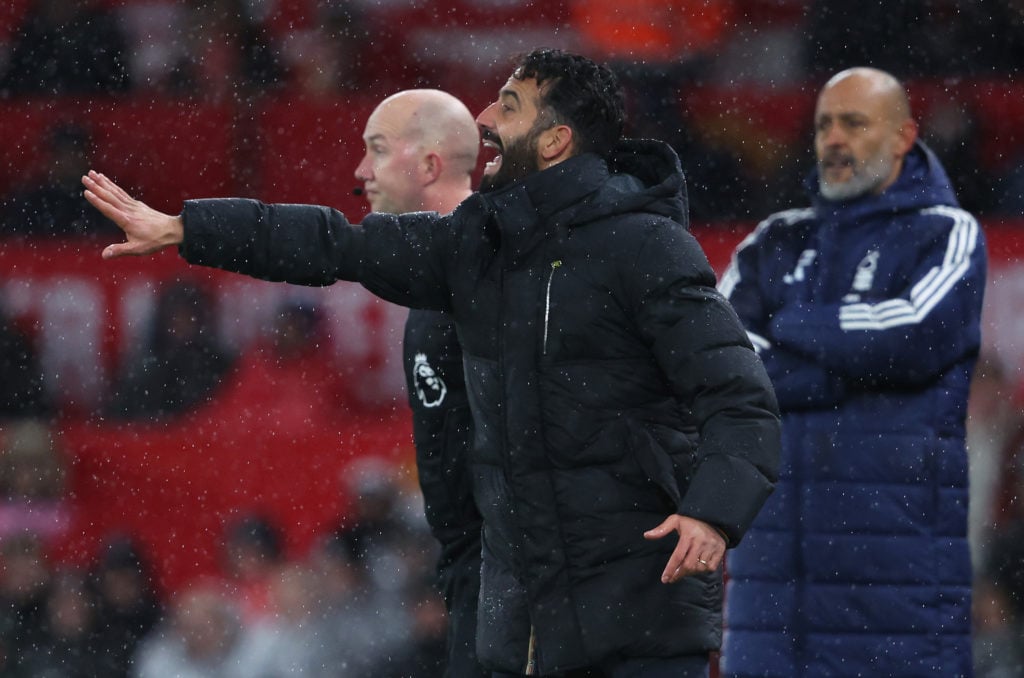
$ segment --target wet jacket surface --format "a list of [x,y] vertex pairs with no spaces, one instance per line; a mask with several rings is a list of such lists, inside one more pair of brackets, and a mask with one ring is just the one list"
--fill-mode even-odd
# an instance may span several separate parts
[[743,547],[730,554],[724,676],[971,676],[970,615],[971,570],[966,538],[967,468],[964,425],[970,376],[980,344],[980,316],[986,268],[983,236],[973,216],[959,209],[945,173],[929,150],[919,145],[909,154],[899,180],[882,194],[838,204],[816,197],[812,208],[779,212],[763,222],[739,248],[720,285],[745,323],[773,381],[783,413],[783,467],[779,487],[751,528]]
[[473,499],[469,460],[473,431],[464,378],[462,356],[453,320],[449,314],[436,311],[412,309],[407,319],[404,332],[403,359],[409,404],[413,414],[413,428],[419,482],[423,495],[427,521],[441,548],[437,571],[448,614],[448,658],[445,675],[454,678],[491,675],[479,666],[475,649],[477,607],[480,580],[482,519]]
[[247,200],[189,201],[183,212],[186,236],[180,251],[189,261],[294,283],[329,284],[337,279],[356,280],[380,296],[399,304],[450,312],[456,323],[474,424],[472,467],[475,499],[484,521],[478,650],[484,663],[507,672],[524,673],[532,635],[539,674],[587,665],[611,658],[667,656],[717,649],[721,639],[721,572],[662,585],[659,578],[678,537],[647,542],[642,535],[674,512],[716,525],[737,545],[773,487],[779,455],[779,423],[774,393],[735,313],[716,290],[713,270],[686,227],[685,190],[676,154],[660,142],[627,141],[606,161],[592,154],[579,155],[497,192],[473,195],[451,214],[371,215],[357,228],[336,211],[312,206],[267,205]]

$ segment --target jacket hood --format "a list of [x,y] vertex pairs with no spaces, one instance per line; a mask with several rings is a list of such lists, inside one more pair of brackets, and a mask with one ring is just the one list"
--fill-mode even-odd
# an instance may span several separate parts
[[865,195],[846,201],[832,201],[823,197],[818,189],[819,174],[816,167],[808,176],[805,186],[812,197],[812,203],[819,216],[843,222],[856,221],[878,214],[893,214],[938,205],[959,206],[949,178],[934,153],[922,141],[917,141],[905,158],[902,170],[895,183],[880,195]]
[[486,196],[494,205],[503,205],[522,197],[523,191],[538,215],[557,224],[579,225],[602,217],[625,213],[645,212],[669,218],[688,228],[686,187],[679,159],[671,147],[659,140],[622,140],[613,150],[607,160],[593,153],[581,154],[530,176],[506,188]]
[[687,205],[684,179],[678,157],[668,144],[652,140],[623,140],[613,151],[607,160],[594,153],[581,154],[499,190],[481,195],[485,208],[497,217],[507,259],[513,267],[554,231],[564,228],[575,228],[602,218],[624,214],[648,214],[673,220],[683,228],[688,228]]

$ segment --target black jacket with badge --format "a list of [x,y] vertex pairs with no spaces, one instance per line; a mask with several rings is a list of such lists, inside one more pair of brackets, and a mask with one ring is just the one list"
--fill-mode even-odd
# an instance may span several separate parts
[[481,661],[503,671],[524,673],[532,637],[538,674],[591,665],[616,657],[671,656],[717,649],[721,639],[721,572],[662,585],[659,577],[678,539],[647,541],[642,535],[674,512],[711,523],[737,544],[771,491],[778,471],[780,428],[774,392],[731,306],[715,291],[715,277],[701,249],[686,227],[685,192],[678,159],[668,146],[655,141],[627,141],[606,161],[592,153],[577,156],[499,191],[471,196],[451,214],[369,215],[361,226],[350,225],[338,211],[315,206],[267,205],[249,200],[204,200],[185,203],[183,256],[191,262],[301,284],[329,284],[338,279],[356,280],[380,296],[400,304],[451,312],[458,328],[475,431],[472,459],[475,498],[485,524],[478,644]]
[[413,308],[409,314],[404,331],[403,358],[409,404],[413,414],[413,429],[417,460],[417,468],[428,524],[442,548],[437,568],[439,586],[443,594],[448,614],[448,647],[445,676],[453,678],[491,675],[479,666],[475,645],[481,562],[481,539],[482,519],[473,500],[469,459],[473,431],[463,371],[462,353],[450,314]]

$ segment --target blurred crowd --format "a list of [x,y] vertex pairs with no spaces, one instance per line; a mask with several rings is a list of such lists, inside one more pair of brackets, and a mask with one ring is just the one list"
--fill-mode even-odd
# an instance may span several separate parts
[[[30,334],[0,313],[0,609],[0,676],[43,678],[111,676],[163,677],[394,676],[436,676],[445,651],[445,606],[433,582],[438,549],[426,526],[419,490],[397,460],[371,456],[353,458],[342,473],[352,504],[307,549],[286,549],[282,526],[258,510],[233,511],[223,530],[217,576],[203,572],[170,589],[160,587],[143,535],[113,531],[85,565],[55,555],[72,525],[74,464],[62,442],[59,399],[48,391]],[[354,407],[339,387],[345,374],[323,349],[316,308],[291,302],[282,305],[264,332],[242,355],[232,355],[217,337],[206,292],[191,282],[171,281],[162,288],[149,329],[94,415],[124,427],[164,424],[187,437],[190,417],[213,404],[280,438]],[[184,534],[180,546],[186,558],[191,538]]]
[[[1006,114],[974,85],[1011,82],[1024,63],[1024,7],[1019,0],[902,0],[854,5],[838,0],[638,0],[625,5],[607,0],[498,0],[433,3],[405,0],[14,0],[0,29],[0,92],[5,100],[45,97],[94,96],[139,100],[170,99],[231,104],[242,118],[269,96],[328,98],[369,90],[382,94],[417,85],[448,89],[476,105],[480,92],[492,93],[512,54],[540,43],[582,51],[614,65],[627,85],[634,133],[668,140],[679,152],[689,181],[692,219],[706,223],[758,219],[803,197],[802,181],[810,166],[810,98],[824,77],[847,65],[873,65],[890,71],[924,93],[920,100],[923,136],[949,168],[965,208],[978,213],[1016,216],[1024,212],[1024,142],[1011,130],[994,142],[988,119]],[[50,130],[46,152],[54,155],[46,185],[0,186],[7,199],[1,216],[3,232],[60,233],[94,232],[104,226],[66,197],[90,151],[89,130],[63,127]],[[242,155],[260,146],[248,132],[237,134],[235,154]],[[782,110],[750,112],[743,100]],[[766,91],[783,95],[762,101],[753,93]],[[728,92],[710,105],[707,98]]]
[[3,492],[4,532],[0,540],[0,676],[35,678],[115,677],[160,678],[278,678],[285,675],[328,678],[374,676],[400,678],[438,676],[445,649],[446,620],[444,604],[432,584],[436,549],[415,501],[409,502],[391,467],[372,460],[353,470],[361,493],[356,509],[303,554],[286,556],[278,527],[260,514],[240,514],[225,525],[219,574],[196,578],[170,593],[155,586],[150,558],[131,535],[111,534],[88,567],[56,564],[47,559],[47,545],[59,526],[62,497],[53,436],[35,421],[4,426]]
[[[244,109],[279,93],[326,98],[369,88],[381,94],[411,86],[443,86],[460,95],[468,74],[492,91],[512,52],[541,42],[585,51],[615,65],[627,86],[634,134],[664,138],[678,150],[688,178],[693,220],[708,223],[756,220],[797,200],[810,159],[810,126],[795,135],[774,137],[756,120],[727,107],[708,116],[693,93],[764,91],[791,92],[806,99],[822,78],[849,64],[873,64],[905,79],[968,92],[973,82],[1010,84],[1024,65],[1024,3],[1020,0],[900,0],[854,4],[843,0],[634,0],[626,4],[612,0],[486,0],[444,3],[383,0],[14,0],[0,18],[0,100],[58,97],[168,98],[227,103]],[[0,676],[435,676],[444,649],[444,604],[431,586],[434,549],[409,484],[398,482],[386,465],[360,470],[356,509],[306,553],[285,555],[276,526],[266,516],[246,515],[224,528],[223,574],[171,592],[156,587],[144,545],[130,535],[113,534],[87,567],[66,566],[47,558],[48,546],[68,527],[68,464],[60,445],[59,404],[46,386],[31,334],[8,317],[0,308]],[[188,284],[163,288],[149,331],[102,398],[102,416],[127,423],[182,419],[213,399],[242,411],[257,393],[279,409],[250,413],[300,430],[313,410],[343,409],[360,399],[341,367],[319,348],[317,310],[299,304],[281,308],[263,340],[239,356],[218,340],[203,289]],[[1018,376],[983,358],[976,374],[968,424],[972,479],[971,534],[975,563],[976,661],[981,678],[1022,675],[1024,649],[1024,418]],[[983,156],[986,131],[977,101],[940,99],[922,117],[924,138],[945,161],[965,208],[984,215],[1024,216],[1024,139],[1008,138],[998,159]],[[45,132],[46,176],[31,183],[1,185],[0,236],[111,235],[111,226],[84,203],[78,181],[94,150],[89,128],[64,121]]]

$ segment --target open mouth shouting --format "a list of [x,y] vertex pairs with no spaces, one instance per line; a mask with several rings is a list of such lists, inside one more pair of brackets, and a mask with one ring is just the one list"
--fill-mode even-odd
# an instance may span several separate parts
[[820,172],[828,180],[834,181],[850,174],[855,173],[855,160],[853,156],[845,153],[834,152],[826,154],[819,163]]
[[495,155],[490,161],[485,164],[483,171],[484,175],[493,175],[500,169],[502,157],[503,147],[500,139],[494,131],[482,127],[481,131],[482,145],[485,149],[489,149],[495,151]]

